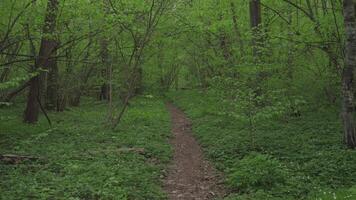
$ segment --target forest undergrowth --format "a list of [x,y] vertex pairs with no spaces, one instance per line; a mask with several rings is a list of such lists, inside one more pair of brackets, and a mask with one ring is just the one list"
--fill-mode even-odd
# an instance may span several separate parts
[[251,199],[255,200],[276,199],[308,199],[312,200],[319,199],[325,200],[340,199],[356,199],[356,152],[345,148],[339,136],[343,133],[339,115],[335,112],[335,108],[330,108],[304,112],[298,117],[292,116],[281,118],[275,118],[257,121],[252,133],[244,121],[238,120],[230,116],[224,115],[221,101],[218,101],[219,97],[199,90],[183,90],[169,93],[168,97],[188,114],[193,122],[193,130],[198,140],[202,146],[208,158],[214,163],[217,168],[225,173],[226,178],[225,182],[232,194],[226,199],[246,200]]
[[[175,145],[198,149],[198,154],[187,156],[182,150],[177,153],[185,160],[195,156],[203,163],[209,161],[224,174],[224,183],[228,192],[226,200],[313,200],[356,199],[356,0],[94,0],[0,0],[0,199],[48,199],[93,200],[104,199],[153,200],[167,199],[170,192],[164,189],[164,181],[170,163],[177,161]],[[193,190],[171,190],[172,197],[180,198],[185,194],[202,199],[201,179],[184,173]],[[175,133],[191,133],[191,120],[195,137],[188,138],[194,143],[170,142]],[[181,109],[176,110],[182,120],[170,120],[164,101],[170,101]],[[220,179],[212,179],[212,185],[220,185]],[[180,182],[172,179],[175,186]]]
[[126,114],[121,126],[113,131],[104,127],[107,115],[107,104],[90,99],[86,100],[80,108],[73,108],[63,113],[49,113],[53,124],[51,128],[43,116],[37,125],[23,124],[21,118],[21,103],[16,105],[0,110],[0,155],[25,155],[37,159],[31,160],[9,160],[0,159],[0,199],[6,200],[17,199],[105,199],[133,199],[137,200],[152,199],[165,199],[166,196],[163,191],[160,182],[161,176],[170,158],[171,150],[168,140],[170,135],[170,121],[163,100],[141,97],[134,100],[130,105],[130,109]]

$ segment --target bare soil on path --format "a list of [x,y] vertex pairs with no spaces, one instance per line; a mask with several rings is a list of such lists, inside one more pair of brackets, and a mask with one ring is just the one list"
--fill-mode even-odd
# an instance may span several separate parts
[[166,178],[164,182],[166,191],[170,200],[209,200],[218,198],[223,196],[225,192],[221,184],[220,177],[221,177],[214,168],[208,161],[204,159],[202,149],[193,136],[190,121],[183,112],[173,105],[168,102],[167,107],[171,114],[172,126],[172,132],[173,136],[171,143],[174,149],[174,156]]

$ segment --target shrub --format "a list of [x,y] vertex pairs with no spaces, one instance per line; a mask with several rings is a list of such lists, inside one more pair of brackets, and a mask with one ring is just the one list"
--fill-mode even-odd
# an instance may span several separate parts
[[229,186],[236,190],[243,191],[257,190],[259,189],[266,190],[270,190],[271,188],[281,184],[285,182],[286,178],[286,172],[284,168],[279,161],[267,155],[260,154],[256,153],[252,153],[239,161],[236,166],[233,167],[227,181]]
[[346,189],[348,188],[346,188],[336,189],[338,190],[328,188],[320,189],[317,191],[309,195],[308,200],[320,199],[321,200],[332,200],[336,199],[345,200],[351,200],[356,199],[356,186]]
[[262,190],[259,190],[253,193],[245,194],[242,195],[238,194],[232,195],[226,198],[225,200],[289,200],[289,199],[278,197],[276,197],[272,195],[267,192]]

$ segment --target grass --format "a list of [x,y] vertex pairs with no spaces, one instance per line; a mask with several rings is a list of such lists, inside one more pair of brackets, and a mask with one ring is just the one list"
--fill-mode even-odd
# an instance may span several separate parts
[[226,174],[226,183],[232,194],[225,199],[233,200],[298,199],[316,199],[320,200],[339,199],[356,199],[356,151],[346,149],[341,141],[342,130],[337,109],[332,108],[315,112],[304,112],[301,117],[295,118],[290,117],[286,120],[271,119],[263,121],[259,121],[256,125],[256,131],[252,132],[242,123],[227,116],[219,114],[221,102],[217,97],[210,96],[203,92],[186,90],[187,91],[172,92],[168,94],[169,98],[185,111],[193,121],[193,129],[206,154],[216,166],[220,170]]
[[[0,109],[0,154],[13,154],[40,157],[39,161],[25,161],[18,164],[10,164],[0,161],[0,199],[87,199],[131,199],[135,200],[152,199],[167,199],[162,189],[161,176],[171,156],[171,150],[168,140],[170,136],[170,120],[162,100],[149,97],[139,97],[132,103],[121,124],[115,131],[105,128],[107,105],[88,98],[80,108],[73,108],[63,113],[49,113],[54,125],[50,128],[43,117],[37,125],[28,125],[21,122],[23,107],[18,105]],[[216,97],[194,90],[169,93],[169,97],[193,119],[193,129],[207,156],[226,176],[225,182],[231,193],[225,200],[287,200],[304,199],[309,200],[356,199],[356,151],[346,149],[341,142],[342,131],[337,109],[331,108],[314,112],[303,112],[301,117],[289,117],[285,120],[275,119],[260,121],[256,124],[256,131],[251,132],[244,123],[221,114],[220,107],[222,102]],[[123,151],[131,148],[145,150],[143,151]]]
[[[166,196],[162,190],[160,177],[170,158],[171,150],[168,141],[170,136],[169,123],[169,117],[164,105],[160,99],[140,97],[132,103],[120,126],[114,131],[105,128],[107,106],[103,103],[88,100],[79,108],[74,108],[63,113],[51,113],[50,116],[54,124],[50,128],[43,117],[37,125],[27,125],[21,122],[23,107],[17,105],[0,110],[0,154],[6,154],[29,155],[44,158],[37,161],[25,161],[15,165],[0,162],[0,199],[10,200],[15,199],[84,199],[88,200],[95,199],[132,199],[136,200],[151,199],[166,199]],[[126,151],[121,151],[128,148],[137,148],[144,149],[144,152]]]

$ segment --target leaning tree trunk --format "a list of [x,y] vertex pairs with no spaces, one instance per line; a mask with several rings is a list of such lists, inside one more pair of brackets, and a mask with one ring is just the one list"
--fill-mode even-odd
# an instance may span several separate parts
[[27,105],[26,109],[24,113],[24,122],[29,123],[34,123],[38,121],[38,118],[41,100],[41,86],[44,79],[44,74],[40,69],[48,69],[51,63],[50,58],[56,48],[56,43],[53,39],[53,34],[55,30],[56,22],[59,0],[48,0],[46,15],[43,27],[43,34],[41,42],[40,51],[38,57],[35,62],[34,70],[40,74],[34,77],[30,81],[30,87],[27,101]]
[[345,65],[342,76],[343,87],[342,90],[343,99],[342,104],[342,114],[344,129],[344,141],[348,147],[352,148],[356,148],[356,135],[354,115],[355,106],[354,103],[354,89],[355,91],[354,82],[354,76],[356,64],[356,0],[344,0],[344,18],[346,34],[346,44]]

